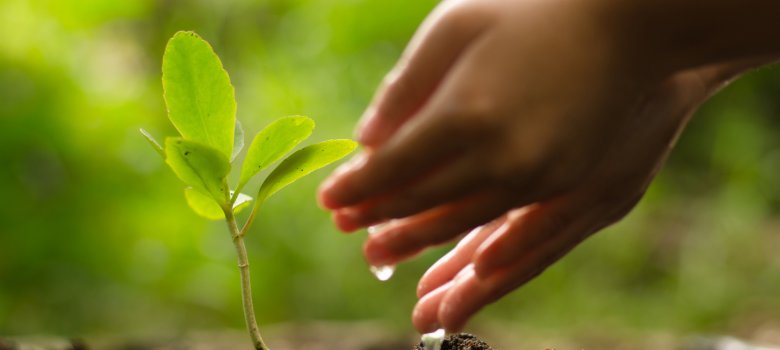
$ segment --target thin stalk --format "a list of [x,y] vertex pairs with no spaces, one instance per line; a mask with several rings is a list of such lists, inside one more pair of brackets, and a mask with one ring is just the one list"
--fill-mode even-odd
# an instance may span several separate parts
[[248,230],[251,226],[255,218],[259,208],[261,204],[267,197],[263,196],[262,198],[260,192],[258,192],[257,198],[255,198],[251,212],[247,220],[244,225],[239,232],[239,236],[244,236]]
[[254,311],[251,288],[249,264],[246,248],[243,240],[244,236],[239,230],[235,217],[231,209],[224,210],[226,219],[238,257],[238,264],[241,280],[242,299],[246,324],[252,340],[255,350],[270,350],[268,346],[263,341],[258,328]]

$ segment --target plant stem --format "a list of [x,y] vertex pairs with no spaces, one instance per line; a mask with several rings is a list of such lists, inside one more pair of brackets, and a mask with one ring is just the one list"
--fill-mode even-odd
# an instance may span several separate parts
[[250,277],[249,263],[243,237],[243,233],[239,231],[232,209],[224,210],[225,216],[238,257],[238,265],[240,273],[242,289],[242,299],[246,324],[252,340],[255,350],[270,350],[263,341],[258,328],[254,311],[252,297]]

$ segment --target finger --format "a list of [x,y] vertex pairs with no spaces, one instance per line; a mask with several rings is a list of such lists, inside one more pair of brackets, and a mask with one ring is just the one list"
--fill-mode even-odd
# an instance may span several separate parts
[[480,245],[504,223],[504,216],[487,224],[474,229],[465,237],[449,252],[430,267],[421,278],[417,288],[417,297],[421,298],[432,291],[449,282],[466,266],[472,262],[474,253]]
[[554,239],[545,242],[535,250],[512,265],[494,272],[486,278],[479,278],[473,268],[458,275],[440,301],[438,317],[439,323],[449,332],[456,332],[462,329],[469,319],[482,308],[492,303],[537,276],[547,267],[557,260],[577,244],[568,239],[569,235],[556,235]]
[[370,219],[361,214],[361,213],[367,209],[364,208],[374,205],[370,202],[368,202],[357,206],[340,209],[332,212],[332,220],[341,231],[346,232],[352,232],[364,227],[373,226],[381,223],[387,220],[375,219]]
[[486,181],[483,181],[484,176],[479,169],[480,161],[476,158],[485,156],[472,154],[460,158],[438,169],[418,182],[414,183],[376,201],[374,205],[363,205],[353,210],[353,218],[359,222],[372,222],[405,217],[417,214],[424,211],[459,199],[477,192],[483,188]]
[[482,225],[493,220],[506,211],[510,202],[504,194],[495,192],[485,192],[474,197],[441,207],[407,218],[394,221],[377,232],[369,236],[364,246],[364,253],[369,263],[376,266],[396,264],[417,254],[428,247],[447,242],[475,227]]
[[454,283],[451,281],[442,285],[421,297],[417,304],[416,304],[412,313],[412,321],[414,326],[421,334],[430,333],[440,328],[438,316],[441,301],[448,290]]
[[507,215],[507,222],[499,229],[477,249],[474,259],[477,275],[483,277],[495,270],[513,262],[519,257],[526,255],[540,244],[550,239],[552,235],[559,234],[561,230],[568,228],[580,216],[586,215],[584,211],[573,205],[569,197],[561,197],[541,203],[537,203],[521,209],[515,210]]
[[376,147],[380,145],[394,133],[400,125],[417,112],[426,102],[448,71],[455,63],[462,52],[479,34],[488,22],[454,2],[444,2],[435,9],[423,23],[409,44],[395,68],[389,74],[362,118],[357,131],[359,141],[368,147]]
[[330,177],[320,186],[319,198],[322,205],[329,209],[337,209],[353,205],[383,194],[391,193],[399,187],[420,178],[447,163],[463,152],[468,145],[453,138],[457,134],[455,126],[441,110],[440,106],[430,106],[425,116],[410,121],[391,139],[382,147],[370,153],[365,153]]

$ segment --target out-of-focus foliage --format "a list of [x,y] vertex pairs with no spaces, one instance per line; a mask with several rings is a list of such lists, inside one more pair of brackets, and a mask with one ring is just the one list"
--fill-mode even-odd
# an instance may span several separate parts
[[[347,137],[382,77],[435,1],[299,0],[99,1],[1,0],[0,9],[0,185],[0,334],[51,332],[73,334],[100,332],[122,333],[201,328],[242,327],[238,276],[230,239],[222,223],[201,219],[188,209],[179,182],[136,130],[143,125],[158,139],[177,134],[166,118],[162,94],[160,63],[166,41],[177,30],[195,30],[216,48],[237,89],[238,115],[246,130],[257,130],[281,116],[303,114],[317,121],[316,139]],[[606,328],[690,332],[733,330],[780,316],[780,215],[780,71],[766,68],[736,83],[705,106],[681,139],[679,147],[639,208],[620,224],[592,238],[533,283],[480,314],[475,323],[504,319],[531,327],[574,330]],[[267,201],[247,239],[254,278],[255,301],[260,323],[330,320],[381,319],[400,330],[408,330],[416,279],[443,250],[426,253],[413,263],[402,265],[393,280],[383,284],[372,279],[360,255],[361,235],[337,235],[326,213],[316,207],[313,194],[322,173]]]

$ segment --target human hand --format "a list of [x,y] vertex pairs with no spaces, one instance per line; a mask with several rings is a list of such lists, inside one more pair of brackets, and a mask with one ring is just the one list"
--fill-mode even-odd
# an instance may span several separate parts
[[[558,196],[525,207],[514,209],[497,219],[468,233],[454,249],[434,264],[420,280],[417,292],[420,299],[413,313],[414,326],[421,332],[429,332],[440,327],[453,331],[461,329],[474,313],[532,279],[593,233],[619,220],[633,208],[664,161],[691,114],[706,98],[740,72],[752,66],[755,62],[738,62],[678,73],[659,86],[633,117],[637,124],[628,127],[588,177],[577,187]],[[400,251],[418,251],[423,248],[412,235],[425,234],[412,225],[404,223],[371,236],[366,243],[367,257],[373,249],[383,250],[388,245]],[[615,164],[626,165],[616,168]]]
[[727,74],[712,68],[675,74],[657,71],[627,60],[628,55],[615,48],[589,12],[571,7],[556,7],[556,2],[518,1],[448,1],[427,20],[363,118],[359,136],[368,151],[340,169],[321,187],[320,202],[334,210],[336,225],[347,231],[397,218],[369,238],[365,246],[366,259],[373,265],[395,264],[432,245],[446,242],[477,226],[493,222],[473,232],[425,275],[419,285],[420,300],[413,315],[415,326],[424,333],[440,325],[451,331],[459,330],[473,313],[531,278],[593,232],[619,219],[636,203],[663,160],[690,113]]
[[338,227],[348,231],[390,219],[410,217],[447,204],[479,202],[478,210],[470,211],[459,220],[459,231],[490,221],[512,208],[536,202],[571,188],[590,172],[628,120],[624,116],[637,105],[648,86],[661,78],[649,75],[652,70],[630,66],[602,31],[596,18],[584,14],[585,10],[546,1],[467,1],[445,1],[426,22],[364,116],[358,137],[368,150],[340,169],[321,187],[320,200],[324,206],[335,210],[334,217]]

